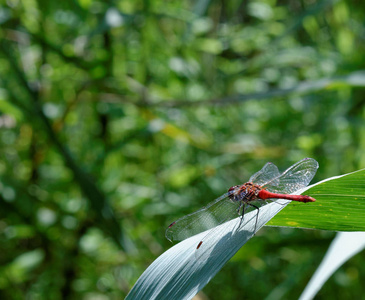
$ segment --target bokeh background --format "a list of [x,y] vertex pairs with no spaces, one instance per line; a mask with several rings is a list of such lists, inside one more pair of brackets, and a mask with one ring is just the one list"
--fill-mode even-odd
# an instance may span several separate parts
[[[171,245],[164,237],[165,227],[175,219],[192,212],[224,193],[231,186],[244,182],[269,160],[283,170],[304,157],[314,157],[321,165],[314,181],[365,168],[365,54],[365,4],[360,1],[273,0],[187,1],[144,0],[108,1],[80,0],[71,1],[1,0],[0,14],[0,299],[123,299],[147,266]],[[321,260],[336,233],[330,232],[266,227],[242,249],[200,293],[201,299],[294,299],[298,297]],[[360,253],[338,270],[322,289],[317,299],[360,299],[365,293],[365,256]]]

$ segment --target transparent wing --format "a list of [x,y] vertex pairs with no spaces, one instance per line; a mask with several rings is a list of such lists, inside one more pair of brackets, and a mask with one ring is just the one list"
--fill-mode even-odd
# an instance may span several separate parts
[[262,185],[270,181],[272,185],[279,184],[279,182],[278,178],[280,175],[279,171],[276,165],[270,162],[266,163],[262,169],[250,177],[249,182],[252,182],[259,185]]
[[283,193],[290,194],[308,185],[314,176],[318,168],[318,162],[311,158],[306,158],[298,162],[293,165],[277,177],[270,180],[262,185],[262,187],[267,189],[268,191],[276,193]]
[[191,214],[185,216],[172,223],[166,230],[166,238],[172,241],[178,241],[183,240],[189,237],[214,227],[232,219],[238,217],[238,211],[239,203],[235,203],[230,200],[227,193],[209,204],[201,209]]
[[[195,256],[197,260],[204,260],[208,258],[208,257],[225,255],[229,249],[234,246],[235,242],[234,242],[236,234],[242,235],[242,230],[246,233],[243,235],[254,235],[258,228],[256,226],[259,221],[259,210],[254,209],[245,203],[243,208],[245,212],[243,220],[240,216],[236,216],[235,220],[231,220],[221,225],[214,228],[207,233],[201,240],[198,244],[195,252]],[[261,206],[265,204],[264,201],[255,201],[260,202]],[[252,214],[250,214],[251,209],[252,210],[256,211]],[[253,226],[247,226],[251,222]],[[218,245],[220,244],[224,245],[223,247]]]

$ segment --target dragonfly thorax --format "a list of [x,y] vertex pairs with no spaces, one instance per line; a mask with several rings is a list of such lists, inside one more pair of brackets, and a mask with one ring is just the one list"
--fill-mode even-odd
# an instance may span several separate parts
[[248,202],[256,200],[257,200],[259,192],[260,192],[261,188],[260,186],[251,182],[248,182],[244,184],[231,187],[228,191],[228,197],[234,202],[241,202],[239,201]]

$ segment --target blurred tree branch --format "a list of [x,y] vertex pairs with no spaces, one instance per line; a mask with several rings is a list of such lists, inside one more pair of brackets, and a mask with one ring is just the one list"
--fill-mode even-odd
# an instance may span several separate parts
[[[339,76],[331,78],[323,78],[318,80],[301,82],[292,88],[282,89],[273,89],[266,92],[245,94],[213,99],[193,101],[185,100],[166,100],[158,102],[148,102],[148,106],[165,107],[180,107],[204,105],[226,105],[240,103],[253,100],[263,100],[277,97],[281,97],[296,93],[299,94],[303,94],[328,89],[333,89],[342,88],[343,86],[364,87],[365,85],[365,70],[360,70],[343,76]],[[143,101],[142,106],[147,106]]]
[[65,62],[71,63],[76,66],[80,68],[88,71],[102,64],[102,62],[98,61],[88,62],[86,61],[81,57],[76,56],[72,55],[67,55],[62,51],[60,50],[59,46],[54,45],[43,37],[37,34],[28,32],[28,33],[34,40],[61,57]]
[[[65,163],[72,172],[82,191],[89,201],[93,210],[101,221],[102,226],[101,227],[112,236],[116,243],[125,250],[124,237],[119,224],[115,217],[112,209],[109,205],[105,196],[95,184],[89,174],[83,171],[77,164],[67,148],[60,140],[53,128],[49,120],[44,113],[39,98],[39,94],[36,88],[32,88],[18,64],[12,52],[10,44],[3,41],[0,44],[1,51],[5,56],[10,64],[12,69],[19,81],[19,86],[25,87],[27,93],[31,102],[32,111],[24,110],[24,105],[17,105],[22,102],[17,98],[12,102],[15,104],[22,110],[33,126],[34,116],[32,112],[38,117],[39,122],[46,133],[49,139],[54,145],[63,158]],[[11,95],[15,97],[15,94]]]

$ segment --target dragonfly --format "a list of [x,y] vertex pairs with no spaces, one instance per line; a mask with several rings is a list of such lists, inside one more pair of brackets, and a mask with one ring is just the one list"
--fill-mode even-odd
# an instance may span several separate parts
[[[305,158],[290,167],[281,174],[276,165],[270,162],[265,164],[262,169],[250,177],[249,181],[243,184],[230,187],[228,192],[194,213],[185,216],[170,224],[166,230],[166,238],[171,241],[180,241],[204,231],[212,229],[208,236],[214,233],[214,227],[236,218],[239,223],[235,228],[239,228],[243,223],[244,216],[249,208],[257,210],[256,221],[254,232],[255,234],[260,207],[270,202],[274,202],[279,199],[285,199],[304,203],[317,201],[313,198],[306,195],[293,195],[291,194],[307,186],[313,178],[318,168],[318,162],[311,158]],[[205,237],[198,244],[196,249],[202,247]]]

